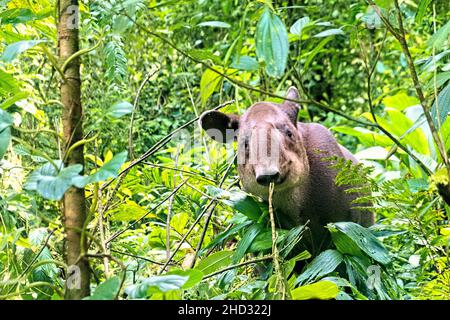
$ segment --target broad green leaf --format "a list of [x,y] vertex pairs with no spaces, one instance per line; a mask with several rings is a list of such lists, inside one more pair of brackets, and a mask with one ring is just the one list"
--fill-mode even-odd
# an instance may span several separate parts
[[240,70],[249,71],[254,71],[258,70],[259,66],[259,65],[255,58],[247,56],[239,56],[230,66],[231,68]]
[[448,114],[450,111],[450,84],[449,84],[443,89],[442,89],[438,96],[437,100],[435,100],[432,106],[431,111],[432,116],[434,123],[436,127],[439,127],[444,123],[447,118]]
[[286,67],[289,50],[288,34],[286,30],[285,26],[279,17],[266,8],[257,25],[255,37],[257,57],[265,62],[265,70],[268,75],[275,78],[279,78],[284,74]]
[[9,98],[4,100],[0,105],[0,109],[6,109],[8,108],[15,103],[27,98],[30,95],[26,92],[19,92]]
[[310,67],[309,66],[313,61],[317,54],[319,54],[325,45],[333,39],[334,38],[328,37],[326,37],[320,41],[318,45],[314,47],[314,49],[310,51],[305,61],[303,69],[306,70]]
[[307,16],[306,16],[299,19],[291,26],[290,31],[293,35],[294,34],[301,36],[303,28],[310,23],[310,18]]
[[51,200],[60,200],[64,194],[72,185],[72,180],[76,177],[80,177],[79,174],[82,170],[83,166],[79,164],[70,166],[65,168],[62,162],[58,160],[55,164],[57,168],[51,163],[47,163],[42,166],[30,174],[24,187],[26,190],[36,191],[45,198]]
[[0,132],[0,160],[2,159],[8,148],[11,138],[11,130],[9,127]]
[[[266,229],[268,230],[263,231],[257,235],[248,250],[248,252],[259,252],[273,248],[272,247],[272,233],[270,229]],[[278,234],[277,243],[278,244],[284,239],[288,231],[286,230],[277,230]]]
[[436,78],[435,80],[433,76],[425,86],[426,91],[427,90],[434,91],[434,89],[435,85],[437,89],[438,89],[449,80],[450,80],[450,71],[445,71],[447,72],[443,72],[437,73]]
[[345,134],[357,137],[362,144],[366,146],[371,146],[392,147],[392,141],[386,136],[376,132],[363,128],[356,127],[354,128],[347,126],[336,126],[329,129]]
[[189,279],[189,276],[171,275],[164,275],[160,276],[153,276],[148,278],[144,280],[139,284],[133,285],[126,288],[125,291],[130,298],[135,299],[140,299],[145,298],[155,293],[164,293],[168,292],[172,290],[177,290],[182,288],[186,284]]
[[259,224],[252,224],[246,231],[238,243],[236,249],[232,258],[232,262],[234,263],[238,263],[244,256],[247,253],[250,246],[255,239],[257,235],[261,232],[262,228]]
[[291,291],[292,299],[297,300],[307,300],[314,299],[327,300],[336,298],[339,292],[339,288],[334,282],[330,281],[320,281],[315,283],[302,286],[295,289]]
[[352,240],[357,247],[362,251],[372,258],[376,261],[382,264],[387,264],[391,262],[391,259],[388,252],[377,238],[367,229],[363,227],[358,224],[351,222],[339,222],[337,223],[331,223],[327,226],[331,233],[341,233],[345,235]]
[[[205,106],[208,99],[214,92],[222,77],[221,75],[215,72],[210,69],[206,69],[202,76],[200,83],[200,93],[201,97],[202,105]],[[217,66],[213,66],[214,69],[220,72],[224,71],[221,67]]]
[[118,176],[119,171],[121,167],[125,162],[127,158],[127,150],[114,156],[111,160],[106,163],[93,174],[88,176],[80,176],[74,177],[73,181],[73,185],[77,186],[77,187],[81,188],[91,183],[99,182],[104,181],[110,178],[114,178]]
[[345,35],[344,31],[343,31],[340,29],[329,29],[312,36],[318,38],[331,36],[334,35]]
[[204,21],[206,22],[202,22],[197,25],[198,26],[216,27],[219,28],[229,28],[231,27],[230,24],[220,21]]
[[207,191],[212,197],[217,197],[219,201],[227,205],[240,212],[249,218],[253,220],[258,221],[262,214],[261,210],[257,202],[250,196],[244,192],[239,190],[234,190],[230,191],[221,189],[214,186],[206,186]]
[[179,269],[181,270],[173,270],[165,274],[168,275],[176,275],[186,277],[188,277],[188,280],[182,285],[182,289],[187,289],[192,287],[200,283],[203,278],[204,274],[202,271],[194,269],[184,270]]
[[361,19],[366,25],[368,29],[374,29],[379,28],[383,26],[383,23],[381,19],[377,13],[372,6],[368,6],[365,14],[364,15]]
[[402,111],[407,108],[415,105],[420,104],[420,101],[415,97],[408,96],[405,92],[401,92],[393,96],[388,96],[383,99],[383,102],[386,107],[397,109],[397,110]]
[[[18,90],[18,86],[13,76],[10,74],[0,69],[0,94],[5,95],[12,93],[14,93]],[[4,109],[2,108],[0,108],[0,109]]]
[[107,112],[108,115],[114,118],[119,118],[127,114],[129,114],[133,112],[134,106],[130,103],[125,101],[121,101],[116,103],[109,108]]
[[447,23],[438,30],[433,35],[427,42],[428,47],[430,47],[441,48],[446,40],[448,40],[448,37],[450,33],[450,19]]
[[11,44],[6,47],[4,51],[1,59],[6,62],[10,62],[19,54],[33,47],[38,44],[43,43],[48,41],[46,40],[25,40],[17,42]]
[[116,276],[114,276],[99,284],[92,295],[83,299],[84,300],[114,300],[119,291],[120,287],[121,280]]
[[210,274],[225,267],[226,267],[232,263],[232,257],[234,253],[233,251],[227,251],[225,250],[223,251],[216,252],[198,262],[195,268],[196,269],[202,272],[206,275]]
[[1,109],[0,110],[0,132],[1,132],[7,128],[9,128],[13,123],[13,119],[11,115],[5,111]]
[[329,274],[335,270],[342,262],[343,258],[342,254],[338,251],[334,250],[326,250],[319,254],[307,267],[304,272],[300,274],[296,281],[296,284],[308,283]]
[[0,20],[2,25],[9,24],[14,24],[25,23],[32,20],[42,19],[50,16],[53,12],[51,8],[45,9],[39,12],[35,13],[27,8],[11,8],[13,9],[6,10],[0,13]]
[[[109,215],[111,221],[132,221],[136,220],[140,218],[147,213],[147,210],[142,207],[135,202],[131,200],[126,200],[126,202],[120,205],[116,208],[110,211]],[[146,216],[150,218],[155,216],[154,214],[150,214]]]

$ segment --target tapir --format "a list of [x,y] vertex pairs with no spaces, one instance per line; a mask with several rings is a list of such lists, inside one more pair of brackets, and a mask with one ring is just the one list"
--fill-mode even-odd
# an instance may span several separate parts
[[357,209],[352,202],[357,194],[345,192],[347,186],[337,186],[335,180],[337,172],[331,166],[337,156],[357,164],[357,160],[350,151],[338,143],[330,131],[319,123],[305,123],[297,121],[300,105],[291,100],[299,100],[298,90],[294,87],[290,87],[283,103],[265,102],[258,102],[249,107],[242,116],[224,113],[216,110],[204,112],[199,120],[202,127],[211,138],[223,143],[230,143],[237,139],[237,168],[244,190],[267,201],[269,193],[269,184],[274,183],[273,204],[281,227],[287,229],[306,223],[309,230],[305,233],[302,239],[304,246],[313,253],[317,253],[331,245],[331,238],[326,226],[329,222],[351,221],[367,227],[374,223],[374,215],[368,210]]

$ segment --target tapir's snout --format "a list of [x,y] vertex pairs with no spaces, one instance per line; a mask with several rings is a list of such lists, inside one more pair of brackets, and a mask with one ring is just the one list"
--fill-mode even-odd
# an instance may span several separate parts
[[269,171],[263,171],[256,174],[256,179],[257,183],[264,186],[268,186],[271,183],[279,183],[280,181],[280,173],[277,169],[273,169]]

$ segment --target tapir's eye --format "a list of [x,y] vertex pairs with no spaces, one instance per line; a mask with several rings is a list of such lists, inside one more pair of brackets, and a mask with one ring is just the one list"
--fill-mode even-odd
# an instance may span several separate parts
[[294,137],[293,136],[293,133],[290,129],[286,129],[286,135],[290,138]]

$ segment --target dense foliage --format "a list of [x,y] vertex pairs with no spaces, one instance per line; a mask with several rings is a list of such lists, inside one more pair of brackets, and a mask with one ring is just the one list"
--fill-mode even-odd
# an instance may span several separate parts
[[[67,61],[58,60],[57,0],[0,0],[0,299],[64,299],[64,283],[68,274],[61,198],[71,186],[85,187],[88,214],[82,236],[87,239],[91,278],[91,299],[450,299],[450,210],[442,188],[449,184],[450,119],[446,119],[450,108],[450,2],[443,0],[383,0],[369,1],[331,0],[274,1],[228,0],[129,0],[79,1],[79,23],[84,139],[84,164],[65,165],[68,150],[63,150],[60,86]],[[337,183],[353,186],[350,192],[365,189],[371,196],[356,201],[361,204],[371,201],[377,224],[367,229],[347,221],[327,225],[335,246],[314,257],[308,252],[296,250],[307,225],[288,230],[277,228],[278,239],[273,243],[268,204],[242,191],[233,159],[224,146],[202,137],[196,119],[203,111],[219,107],[228,112],[242,113],[250,105],[260,100],[280,101],[291,84],[301,90],[302,106],[298,121],[323,123],[362,163],[356,166],[339,161]],[[281,270],[274,270],[274,263],[280,263]]]

